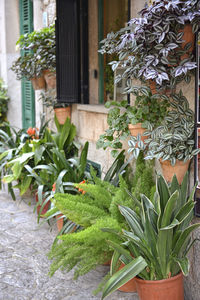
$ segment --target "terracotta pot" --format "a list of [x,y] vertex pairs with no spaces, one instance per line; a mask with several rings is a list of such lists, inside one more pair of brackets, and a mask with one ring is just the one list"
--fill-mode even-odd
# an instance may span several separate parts
[[146,128],[142,128],[142,123],[138,123],[134,125],[130,124],[128,124],[128,128],[132,136],[136,136],[136,138],[139,133],[141,134],[141,140],[143,141],[149,137],[147,136],[142,136],[143,133],[147,130]]
[[71,118],[71,107],[69,106],[70,107],[60,108],[54,108],[54,111],[58,120],[58,121],[60,124],[64,124],[68,116],[68,118]]
[[60,214],[56,216],[56,220],[57,226],[58,231],[60,232],[63,227],[64,220],[62,219],[64,218],[60,218],[64,215],[62,214]]
[[43,71],[45,82],[46,80],[47,89],[55,89],[56,87],[56,73],[54,72],[49,71],[51,70],[45,70]]
[[44,76],[40,76],[42,77],[35,77],[30,79],[32,83],[33,88],[34,90],[38,90],[45,89],[45,83]]
[[[187,43],[191,43],[192,44],[189,50],[188,51],[188,52],[192,52],[194,49],[195,38],[195,34],[192,31],[192,25],[188,24],[187,23],[184,27],[183,32],[184,33],[182,38],[184,41],[181,45],[182,49],[184,48]],[[181,60],[182,60],[188,57],[188,54],[185,54],[181,56]]]
[[[41,215],[45,214],[48,210],[51,202],[49,200],[44,206],[42,210]],[[37,214],[39,214],[41,207],[41,205],[37,205]],[[38,203],[38,195],[36,192],[35,197],[36,203]],[[45,201],[44,199],[43,202]]]
[[147,81],[150,83],[148,84],[151,90],[152,94],[153,95],[157,93],[156,86],[156,82],[152,80]]
[[[127,283],[120,287],[118,290],[124,292],[135,292],[137,291],[135,277],[131,279],[127,282]],[[125,266],[122,262],[119,268],[119,270],[121,269]]]
[[159,160],[162,168],[163,175],[165,178],[167,182],[171,182],[174,174],[175,174],[180,185],[182,181],[184,177],[184,176],[188,169],[189,168],[190,160],[189,160],[185,163],[182,161],[176,160],[176,164],[173,166],[172,166],[170,161],[169,160],[163,161],[161,159]]
[[142,300],[184,300],[183,280],[183,276],[182,273],[179,274],[171,278],[162,280],[154,281],[149,280],[144,280],[137,278],[136,279],[137,291],[139,295],[139,299]]
[[104,263],[102,264],[105,266],[110,266],[111,262],[111,260],[109,260]]
[[175,93],[175,89],[168,89],[166,88],[160,91],[157,91],[156,88],[156,82],[152,80],[147,81],[149,82],[148,84],[151,90],[152,94],[153,95],[158,93],[169,96],[174,93]]

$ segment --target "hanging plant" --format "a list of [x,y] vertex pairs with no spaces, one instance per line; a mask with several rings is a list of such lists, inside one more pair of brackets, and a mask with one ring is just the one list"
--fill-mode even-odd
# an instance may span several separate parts
[[[140,11],[140,18],[134,18],[129,22],[127,26],[115,33],[112,32],[107,35],[107,38],[102,41],[102,46],[100,50],[102,54],[107,53],[111,54],[116,53],[120,60],[111,62],[113,71],[119,66],[124,69],[123,74],[116,77],[116,83],[123,78],[140,79],[143,83],[150,80],[155,81],[157,91],[169,90],[173,91],[178,83],[184,80],[187,84],[190,82],[192,71],[196,68],[196,64],[192,50],[192,46],[194,39],[194,34],[200,27],[199,19],[200,17],[200,3],[198,0],[182,1],[165,1],[155,0],[153,4]],[[127,85],[126,92],[131,93],[134,88],[130,79]],[[189,28],[191,41],[186,40],[185,28]]]
[[23,54],[15,61],[13,63],[11,68],[15,73],[18,80],[25,78],[29,79],[42,76],[44,70],[49,70],[54,73],[56,69],[56,56],[55,33],[55,25],[50,26],[42,29],[38,31],[34,31],[29,34],[25,34],[20,37],[16,44],[17,46]]

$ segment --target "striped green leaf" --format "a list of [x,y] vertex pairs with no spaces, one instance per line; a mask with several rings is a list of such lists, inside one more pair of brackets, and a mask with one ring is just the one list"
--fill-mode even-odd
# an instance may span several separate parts
[[147,264],[144,259],[140,256],[139,257],[133,260],[127,265],[122,269],[113,275],[108,281],[105,286],[102,295],[102,300],[120,287],[126,283],[131,279],[138,275],[141,271],[143,271]]

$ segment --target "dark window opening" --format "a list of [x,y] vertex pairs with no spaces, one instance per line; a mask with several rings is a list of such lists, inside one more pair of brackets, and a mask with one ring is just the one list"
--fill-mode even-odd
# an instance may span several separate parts
[[57,0],[56,38],[56,56],[57,60],[56,64],[57,72],[57,101],[60,103],[88,103],[88,87],[89,83],[88,76],[88,0]]

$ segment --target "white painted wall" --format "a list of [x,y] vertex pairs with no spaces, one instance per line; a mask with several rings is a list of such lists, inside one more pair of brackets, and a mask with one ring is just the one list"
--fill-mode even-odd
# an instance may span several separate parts
[[19,37],[19,11],[18,0],[0,0],[0,26],[1,30],[0,39],[0,77],[2,77],[8,89],[8,94],[10,98],[8,115],[8,119],[12,125],[21,128],[22,124],[21,105],[21,85],[20,81],[17,81],[14,72],[10,70],[13,61],[19,56],[19,52],[16,52],[15,45],[16,42]]

